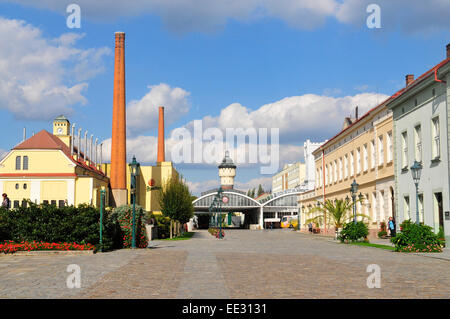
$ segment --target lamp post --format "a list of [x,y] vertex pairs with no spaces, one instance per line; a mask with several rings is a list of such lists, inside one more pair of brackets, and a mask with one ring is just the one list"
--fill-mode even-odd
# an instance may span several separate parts
[[132,248],[136,248],[136,234],[135,219],[136,221],[135,214],[136,199],[137,181],[137,176],[139,176],[139,169],[140,165],[136,160],[135,156],[134,155],[132,161],[129,165],[131,174],[130,190],[131,188],[131,198],[133,203],[132,212]]
[[420,179],[421,175],[422,165],[420,162],[416,161],[414,161],[414,162],[410,169],[411,169],[411,171],[413,179],[416,189],[416,223],[418,226],[420,222],[419,220],[419,216],[418,197],[418,186]]
[[104,187],[102,187],[100,191],[100,230],[100,237],[99,241],[100,247],[99,251],[102,252],[102,234],[103,222],[103,218],[105,199],[105,194],[106,192]]
[[356,202],[355,204],[356,196],[358,188],[359,185],[357,184],[355,178],[352,184],[350,189],[353,202],[353,210],[354,220],[354,224],[356,224]]

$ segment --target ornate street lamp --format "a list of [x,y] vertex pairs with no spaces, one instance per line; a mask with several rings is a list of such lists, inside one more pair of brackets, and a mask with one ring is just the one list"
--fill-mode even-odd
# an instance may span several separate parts
[[418,186],[420,179],[421,175],[422,165],[420,162],[414,161],[414,162],[410,169],[411,169],[411,171],[413,179],[416,189],[416,224],[419,225],[420,221],[419,222],[419,217],[418,198]]
[[136,248],[135,219],[135,209],[137,193],[137,178],[139,175],[139,169],[140,165],[136,160],[135,156],[133,156],[132,162],[129,164],[131,176],[130,186],[131,194],[131,198],[133,203],[132,212],[132,248]]
[[99,240],[100,248],[100,252],[102,252],[103,240],[102,232],[103,228],[103,217],[105,205],[105,196],[106,192],[105,187],[102,187],[100,191],[100,230],[99,228],[100,234]]
[[350,190],[353,201],[353,210],[354,220],[354,224],[356,224],[356,205],[355,200],[356,202],[356,196],[358,188],[359,185],[357,184],[355,178],[353,182],[351,185],[351,186]]

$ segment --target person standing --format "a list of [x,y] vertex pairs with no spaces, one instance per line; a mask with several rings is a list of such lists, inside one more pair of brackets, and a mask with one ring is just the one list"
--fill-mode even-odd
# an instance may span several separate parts
[[4,193],[2,195],[3,199],[2,204],[2,208],[4,208],[8,210],[9,208],[10,210],[10,200],[7,195],[8,194]]
[[312,233],[313,231],[312,232],[313,226],[311,222],[308,224],[308,226],[309,232]]
[[391,237],[395,237],[396,235],[396,230],[395,221],[393,217],[389,217],[388,226],[389,227],[390,235]]

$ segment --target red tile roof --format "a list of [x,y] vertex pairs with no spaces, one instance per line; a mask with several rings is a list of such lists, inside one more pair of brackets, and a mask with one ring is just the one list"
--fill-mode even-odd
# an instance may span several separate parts
[[42,130],[36,134],[13,148],[13,150],[36,149],[47,149],[60,150],[74,163],[78,166],[89,170],[100,175],[105,176],[105,174],[92,165],[88,165],[85,161],[80,159],[77,162],[71,155],[71,150],[61,139],[45,130]]
[[386,105],[396,99],[426,78],[436,72],[440,68],[449,62],[450,62],[450,58],[447,58],[420,76],[409,85],[406,87],[401,89],[388,98],[380,104],[376,106],[370,110],[361,117],[346,128],[342,130],[329,140],[323,144],[312,153],[314,153],[320,150],[323,150],[324,147],[332,141],[358,123],[363,119],[376,110],[381,107]]

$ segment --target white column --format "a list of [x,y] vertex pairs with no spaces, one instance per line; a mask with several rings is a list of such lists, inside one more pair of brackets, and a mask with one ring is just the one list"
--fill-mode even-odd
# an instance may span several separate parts
[[264,226],[263,219],[263,207],[260,207],[260,220],[259,224],[261,229],[263,229],[263,224]]

